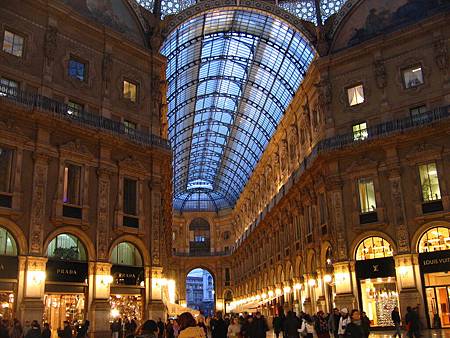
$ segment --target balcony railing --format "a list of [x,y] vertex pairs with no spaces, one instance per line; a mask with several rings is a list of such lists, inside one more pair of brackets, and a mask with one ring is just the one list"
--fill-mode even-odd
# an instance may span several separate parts
[[31,111],[36,110],[50,114],[55,118],[70,121],[83,127],[100,130],[142,145],[159,147],[167,150],[171,149],[168,141],[156,135],[136,130],[131,131],[123,123],[106,118],[97,114],[91,113],[85,110],[74,110],[66,104],[42,95],[25,92],[16,88],[3,85],[0,85],[0,100],[6,100],[19,106],[22,106]]
[[231,252],[229,251],[221,251],[217,252],[200,252],[202,253],[192,252],[187,253],[185,252],[174,252],[173,254],[174,256],[185,257],[204,257],[221,256],[225,256],[230,255]]

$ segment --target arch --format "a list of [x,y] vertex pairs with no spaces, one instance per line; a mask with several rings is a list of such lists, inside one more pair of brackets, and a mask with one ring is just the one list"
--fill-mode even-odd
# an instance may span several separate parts
[[24,255],[28,253],[28,243],[26,238],[21,228],[14,222],[6,218],[2,217],[0,217],[0,227],[1,227],[7,230],[13,237],[15,241],[17,246],[17,250],[19,255]]
[[54,259],[70,261],[76,261],[87,262],[88,258],[86,254],[86,250],[85,246],[81,240],[77,237],[71,234],[67,233],[63,233],[54,237],[49,243],[47,250],[47,257],[50,259]]
[[333,40],[345,18],[349,15],[349,13],[353,11],[353,10],[359,2],[362,2],[362,0],[347,0],[344,6],[342,6],[336,14],[335,19],[334,17],[333,25],[330,32],[331,42],[332,40],[332,44],[331,48],[333,45]]
[[44,242],[43,249],[43,253],[47,253],[50,242],[59,235],[64,234],[69,234],[74,236],[78,238],[84,246],[87,256],[87,261],[96,261],[96,252],[95,247],[88,235],[80,229],[72,226],[62,226],[64,227],[59,227],[53,231],[49,234]]
[[420,236],[418,244],[417,249],[419,253],[428,252],[441,251],[446,250],[450,250],[450,227],[443,226],[436,226],[430,228]]
[[314,249],[309,249],[307,250],[306,261],[306,271],[307,273],[311,273],[315,272],[313,268],[313,262],[314,262],[316,258],[316,254]]
[[295,259],[295,263],[294,272],[295,276],[298,277],[302,275],[302,271],[301,267],[302,261],[302,257],[299,255],[297,255]]
[[[199,310],[206,315],[211,315],[214,311],[216,299],[216,280],[209,270],[202,268],[195,268],[187,272],[185,279],[186,295],[187,306]],[[198,270],[199,275],[192,273],[197,270]]]
[[450,228],[450,222],[446,221],[433,221],[422,224],[417,230],[416,230],[412,237],[411,242],[412,247],[411,248],[411,252],[416,253],[418,253],[418,250],[419,242],[422,236],[429,230],[435,227],[445,227]]
[[[120,242],[112,249],[110,259],[111,263],[121,265],[136,266],[143,267],[143,262],[142,255],[137,247],[133,243],[129,242]],[[121,261],[119,262],[119,254],[125,250],[132,250],[131,254],[126,257],[120,257]],[[130,260],[126,262],[125,260]]]
[[[363,239],[358,245],[356,249],[356,253],[355,260],[363,260],[380,258],[391,257],[393,256],[393,251],[391,246],[387,240],[382,237],[378,236],[371,236]],[[378,248],[378,252],[374,251]],[[370,257],[366,257],[367,254]],[[379,250],[383,250],[380,252]],[[388,247],[385,246],[388,245]]]
[[128,234],[117,237],[111,244],[108,253],[108,257],[111,257],[112,253],[112,251],[119,243],[124,242],[128,242],[134,245],[139,251],[143,259],[143,265],[146,266],[150,265],[151,263],[150,255],[144,242],[139,238],[133,235],[129,235]]
[[0,227],[0,256],[14,256],[14,257],[18,256],[18,252],[17,243],[13,235],[6,229],[2,227]]
[[209,266],[202,264],[190,264],[192,265],[188,265],[185,269],[184,278],[185,280],[187,276],[192,270],[198,269],[202,269],[207,271],[212,276],[214,281],[216,281],[216,275],[214,271],[214,269]]
[[202,1],[193,6],[187,8],[176,15],[169,17],[165,26],[164,33],[165,37],[169,34],[184,22],[214,9],[256,10],[284,22],[305,36],[310,41],[315,41],[316,39],[314,35],[313,27],[308,27],[305,25],[305,21],[297,17],[285,10],[271,3],[259,1],[241,0],[240,2],[240,6],[235,6],[235,1],[223,0],[217,0],[215,1]]
[[234,296],[233,298],[233,291],[230,289],[228,288],[224,290],[223,297],[225,302],[229,302],[233,300]]
[[397,248],[395,242],[390,236],[383,232],[379,231],[369,231],[364,233],[363,233],[356,237],[352,242],[351,247],[350,245],[351,259],[353,259],[354,260],[356,256],[356,252],[359,245],[364,239],[371,237],[380,237],[387,241],[390,245],[392,249],[393,253],[395,256],[397,252]]
[[327,257],[328,259],[327,254],[328,250],[331,249],[332,251],[332,245],[330,241],[324,241],[321,243],[320,260],[320,266],[325,265],[326,265]]

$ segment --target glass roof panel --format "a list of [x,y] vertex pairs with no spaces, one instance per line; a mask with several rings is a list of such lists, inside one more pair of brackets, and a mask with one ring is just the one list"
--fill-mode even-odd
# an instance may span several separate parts
[[282,21],[253,10],[217,9],[202,14],[185,22],[170,34],[162,48],[162,54],[166,56],[170,65],[167,69],[169,137],[174,151],[174,208],[178,210],[216,210],[233,207],[299,86],[304,75],[315,54],[313,47],[301,34]]

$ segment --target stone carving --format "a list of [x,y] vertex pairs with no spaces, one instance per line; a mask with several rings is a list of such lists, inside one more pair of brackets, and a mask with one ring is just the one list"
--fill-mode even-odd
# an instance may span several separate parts
[[288,168],[288,144],[286,139],[282,139],[280,143],[280,156],[281,164],[280,162],[281,167],[281,171],[284,173]]
[[289,140],[289,157],[291,162],[294,162],[297,158],[297,152],[298,134],[298,130],[295,124],[294,124],[290,126],[289,132],[290,136]]
[[109,207],[110,183],[109,178],[107,173],[100,171],[98,173],[99,180],[98,195],[98,209],[97,213],[98,217],[97,232],[97,237],[98,259],[108,259],[108,236],[109,214]]
[[434,42],[434,52],[435,56],[434,56],[436,64],[441,71],[445,71],[448,67],[449,63],[449,58],[447,46],[445,41],[442,37]]
[[31,239],[30,252],[38,254],[40,253],[42,247],[43,229],[45,210],[47,178],[48,168],[45,158],[39,157],[35,159],[35,163],[33,179],[32,209],[30,226],[31,230]]
[[94,157],[87,146],[81,143],[80,139],[76,139],[60,146],[60,150],[69,152],[77,154],[85,157],[89,159],[93,159]]
[[391,193],[392,201],[394,205],[394,213],[396,228],[397,241],[398,249],[398,253],[408,253],[410,250],[409,239],[409,235],[408,230],[406,224],[405,226],[404,204],[401,187],[401,180],[399,175],[398,177],[390,178],[391,188]]
[[158,21],[155,21],[153,25],[154,26],[149,27],[149,42],[150,46],[153,51],[158,52],[160,49],[162,45],[163,40],[162,29],[162,22]]
[[[159,192],[153,190],[152,197],[152,220],[151,224],[152,234],[152,261],[153,265],[160,265],[160,227],[161,217],[160,213],[161,209],[161,197]],[[152,188],[155,189],[155,187]]]
[[54,60],[56,51],[57,49],[57,37],[58,31],[56,27],[52,26],[48,26],[45,35],[44,54],[46,58],[47,62],[47,65],[50,66]]
[[341,191],[334,191],[332,195],[333,200],[334,212],[335,229],[334,230],[336,234],[335,238],[337,242],[337,255],[340,260],[348,259],[347,249],[345,237],[343,223],[344,225],[344,219]]
[[112,54],[110,53],[105,53],[103,57],[102,64],[102,75],[104,83],[104,89],[105,95],[109,95],[109,91],[111,79],[113,68],[113,63]]
[[312,143],[312,135],[311,131],[312,127],[311,120],[311,115],[308,99],[305,104],[305,105],[302,106],[303,110],[302,109],[302,114],[305,124],[305,128],[304,128],[306,135],[305,135],[310,144]]
[[379,89],[383,89],[386,87],[387,83],[387,75],[384,63],[382,60],[376,60],[374,63],[374,70],[375,78],[377,86]]

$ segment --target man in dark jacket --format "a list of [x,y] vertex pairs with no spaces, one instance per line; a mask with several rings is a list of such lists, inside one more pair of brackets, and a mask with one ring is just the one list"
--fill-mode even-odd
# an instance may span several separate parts
[[408,329],[408,337],[410,338],[414,337],[419,338],[420,336],[419,317],[416,311],[414,310],[409,306],[407,308],[407,313],[405,317],[405,322]]
[[281,316],[278,315],[274,317],[272,323],[274,331],[276,338],[278,338],[282,330],[283,332],[283,322]]
[[260,312],[256,312],[256,317],[254,321],[255,323],[255,330],[256,338],[265,338],[266,336],[267,331],[269,330],[268,325],[266,319],[262,316]]
[[61,338],[72,338],[72,330],[68,321],[64,321],[64,329],[62,330],[58,330],[58,336]]
[[340,319],[340,312],[338,308],[334,308],[332,313],[330,314],[328,324],[329,329],[330,333],[335,337],[333,338],[339,338],[338,332]]
[[158,338],[163,338],[165,331],[165,327],[164,323],[163,323],[161,318],[159,318],[157,323],[158,329]]
[[402,334],[401,333],[401,319],[399,311],[399,308],[396,306],[391,313],[391,318],[394,324],[396,330],[393,336],[393,338],[394,338],[398,335],[399,338],[401,338]]
[[216,316],[218,317],[212,320],[211,321],[212,338],[226,338],[227,336],[227,332],[228,328],[225,322],[222,317],[222,313],[221,312],[217,312]]
[[39,323],[35,320],[33,320],[31,324],[31,328],[30,329],[25,336],[25,338],[41,338],[41,331]]
[[300,321],[293,311],[289,311],[286,318],[284,322],[284,327],[283,327],[285,334],[287,338],[297,338],[299,337],[299,333],[298,331],[301,327],[301,325]]
[[346,326],[344,337],[347,338],[364,338],[364,333],[361,324],[360,311],[355,309],[356,310],[352,310],[350,318],[351,318],[351,322],[348,324]]

